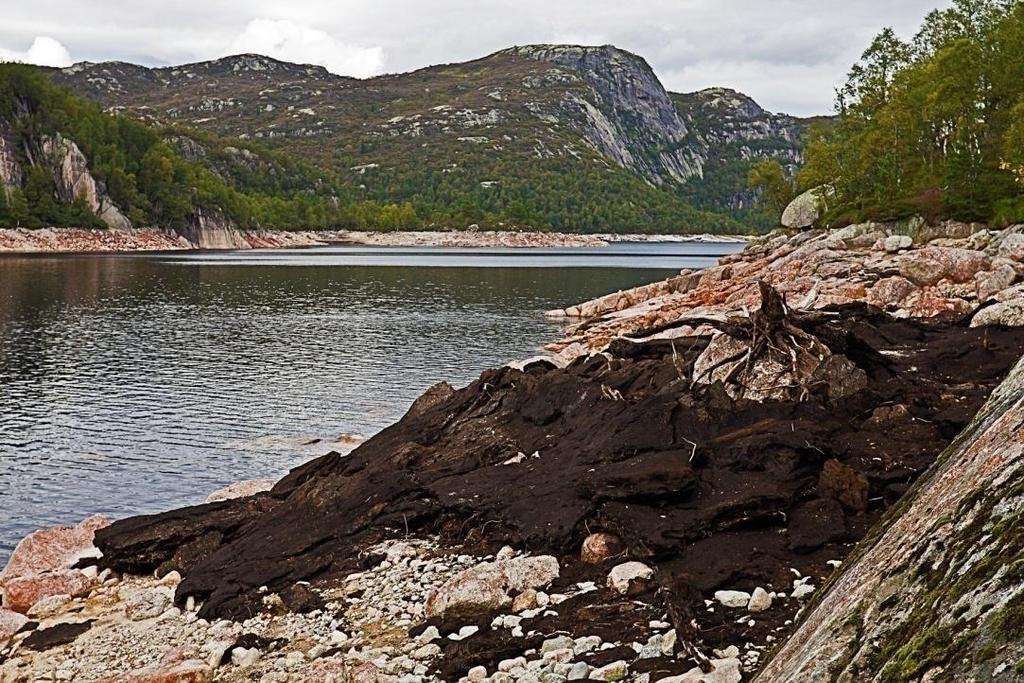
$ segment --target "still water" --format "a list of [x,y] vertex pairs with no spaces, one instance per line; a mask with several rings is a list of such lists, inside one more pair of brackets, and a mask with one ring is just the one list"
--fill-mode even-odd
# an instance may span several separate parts
[[679,244],[621,244],[599,249],[470,249],[331,247],[286,251],[219,252],[98,256],[0,256],[0,563],[24,534],[41,526],[74,522],[93,512],[118,517],[202,502],[211,490],[240,479],[277,477],[307,459],[338,447],[341,434],[371,435],[398,418],[424,389],[441,379],[462,386],[486,368],[535,354],[542,344],[557,337],[560,325],[543,319],[543,311],[664,277],[682,268],[712,265],[717,255],[739,250],[737,245]]

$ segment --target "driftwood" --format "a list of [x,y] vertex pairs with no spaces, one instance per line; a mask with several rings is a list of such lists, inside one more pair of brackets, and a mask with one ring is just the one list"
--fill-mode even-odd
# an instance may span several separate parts
[[791,310],[776,290],[761,280],[759,287],[762,306],[747,317],[733,316],[723,322],[705,319],[703,323],[720,330],[694,364],[694,381],[703,384],[722,383],[731,397],[755,400],[807,400],[811,395],[822,394],[832,399],[848,396],[864,388],[867,382],[866,374],[848,358],[832,349],[815,334],[835,318],[824,313],[808,313]]

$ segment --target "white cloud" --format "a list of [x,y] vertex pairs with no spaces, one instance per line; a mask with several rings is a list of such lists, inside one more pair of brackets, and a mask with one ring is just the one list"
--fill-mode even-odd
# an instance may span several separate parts
[[243,32],[232,41],[227,54],[256,53],[291,62],[320,65],[335,74],[363,78],[381,73],[384,65],[384,53],[382,47],[366,47],[340,42],[324,31],[288,20],[274,20],[261,18],[250,21]]
[[37,36],[27,51],[21,52],[0,47],[0,61],[8,61],[21,62],[45,66],[64,67],[71,65],[72,60],[69,52],[62,43],[48,36]]

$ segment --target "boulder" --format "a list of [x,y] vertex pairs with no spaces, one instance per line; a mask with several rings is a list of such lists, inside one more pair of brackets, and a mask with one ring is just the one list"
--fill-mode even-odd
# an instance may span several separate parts
[[590,672],[589,680],[607,681],[610,682],[623,680],[627,677],[629,669],[628,663],[623,660],[618,660],[597,668]]
[[974,315],[971,321],[971,327],[985,327],[997,325],[1016,327],[1024,326],[1024,299],[1016,299],[995,304],[981,309]]
[[447,581],[444,585],[428,594],[425,609],[428,617],[444,615],[468,615],[493,612],[510,605],[514,597],[530,589],[544,588],[559,576],[559,565],[557,559],[551,556],[536,556],[482,563],[462,571]]
[[36,620],[48,618],[53,616],[60,612],[72,599],[71,595],[66,594],[47,596],[34,604],[26,612],[27,616]]
[[597,565],[602,564],[612,557],[622,552],[623,545],[619,537],[609,533],[600,532],[591,534],[584,539],[581,549],[581,559],[584,563]]
[[862,223],[847,226],[831,232],[825,241],[825,248],[836,250],[845,250],[867,248],[871,247],[881,240],[886,239],[885,227],[880,224],[872,223]]
[[95,531],[110,524],[111,520],[101,516],[92,516],[73,527],[57,527],[35,531],[27,536],[17,545],[4,569],[0,574],[0,589],[10,579],[36,574],[69,569],[83,558],[99,556],[99,552],[93,544]]
[[696,667],[679,676],[668,677],[660,679],[660,683],[739,683],[742,679],[739,660],[734,657],[730,658],[711,660],[711,672],[704,672],[700,667]]
[[890,311],[906,307],[909,299],[920,291],[919,287],[905,277],[899,276],[893,276],[879,280],[867,290],[867,301],[871,304],[883,309]]
[[513,601],[511,606],[512,612],[517,613],[527,610],[533,609],[538,606],[537,598],[538,594],[536,590],[529,589],[517,595]]
[[761,587],[757,587],[752,593],[749,601],[747,605],[747,610],[753,613],[758,613],[768,610],[772,604],[772,596],[765,590]]
[[976,274],[975,280],[978,299],[983,302],[996,294],[1012,286],[1017,278],[1016,269],[1008,263],[1004,263],[992,271],[983,271]]
[[792,229],[807,229],[813,227],[821,216],[826,192],[824,187],[819,187],[807,191],[795,198],[785,209],[781,218],[781,223],[784,227]]
[[66,570],[45,574],[36,574],[15,578],[6,582],[3,589],[4,607],[25,614],[32,606],[49,597],[63,595],[75,597],[86,595],[95,584],[95,580],[76,570]]
[[123,591],[118,595],[125,604],[125,614],[131,621],[140,621],[156,617],[163,613],[172,604],[173,590],[167,587],[157,587]]
[[967,223],[956,221],[944,221],[935,225],[931,225],[922,222],[918,224],[914,240],[917,244],[925,244],[934,240],[947,239],[954,239],[958,240],[970,238],[974,233],[987,229],[985,225],[976,223]]
[[989,269],[991,260],[984,252],[968,249],[929,246],[897,257],[897,265],[902,276],[919,286],[932,286],[945,278],[957,284],[972,281],[978,272]]
[[647,581],[653,578],[654,570],[641,562],[631,561],[614,566],[607,578],[607,586],[621,594],[629,594],[645,587]]
[[891,235],[883,238],[881,245],[882,250],[889,253],[895,253],[905,249],[909,249],[912,245],[913,241],[911,237],[906,235]]
[[1023,228],[1020,226],[1016,226],[1003,232],[998,239],[997,255],[1001,257],[1019,262],[1024,262],[1024,234],[1017,232]]

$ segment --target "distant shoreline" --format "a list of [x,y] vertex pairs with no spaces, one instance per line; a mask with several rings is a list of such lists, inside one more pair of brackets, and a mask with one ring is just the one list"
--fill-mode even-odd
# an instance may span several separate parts
[[397,247],[447,247],[502,248],[558,247],[567,248],[600,247],[619,242],[684,243],[743,243],[749,238],[741,236],[710,235],[581,234],[546,232],[481,231],[406,231],[386,232],[340,231],[254,231],[220,230],[193,241],[173,231],[156,228],[143,228],[124,231],[96,229],[61,228],[28,229],[22,228],[0,229],[0,254],[77,253],[123,253],[157,251],[262,249],[342,245]]

